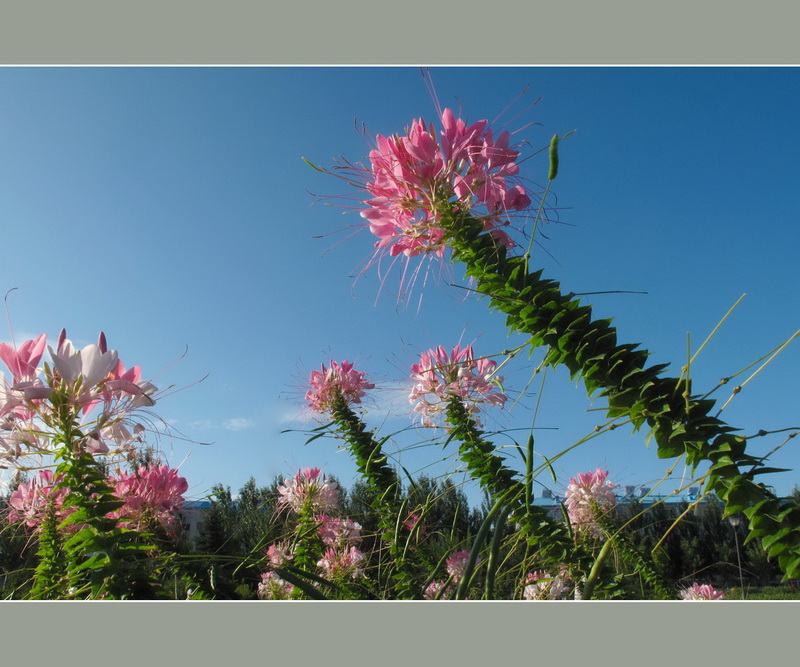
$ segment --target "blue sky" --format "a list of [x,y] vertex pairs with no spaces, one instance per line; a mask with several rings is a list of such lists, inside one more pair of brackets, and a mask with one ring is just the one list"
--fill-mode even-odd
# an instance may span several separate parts
[[[353,161],[366,158],[373,135],[400,132],[416,116],[435,121],[435,108],[418,68],[9,68],[0,69],[0,214],[7,242],[0,289],[18,288],[8,299],[16,340],[46,332],[52,340],[63,326],[77,345],[93,342],[101,329],[127,365],[139,364],[159,387],[185,388],[157,404],[158,413],[187,439],[162,437],[160,447],[189,480],[191,497],[200,498],[217,482],[236,490],[252,475],[260,485],[305,466],[318,466],[350,485],[355,469],[333,439],[318,439],[306,447],[300,430],[316,426],[300,417],[302,385],[308,372],[331,359],[355,361],[379,386],[366,405],[365,420],[384,434],[401,431],[391,442],[409,471],[445,472],[452,461],[426,467],[449,453],[436,446],[413,448],[432,434],[411,428],[403,381],[422,349],[473,341],[478,354],[494,354],[509,346],[502,317],[443,283],[427,285],[421,307],[398,305],[388,289],[375,301],[380,283],[374,270],[354,284],[353,274],[375,242],[366,230],[344,240],[340,231],[362,220],[311,196],[343,193],[343,183],[313,170],[300,158],[328,167],[339,154]],[[597,317],[613,317],[621,342],[638,342],[651,351],[654,363],[671,362],[677,375],[686,356],[687,331],[694,350],[741,294],[745,299],[693,365],[696,387],[712,388],[719,378],[738,372],[800,329],[798,258],[800,69],[744,68],[465,67],[432,69],[441,106],[460,106],[470,121],[486,118],[512,129],[536,122],[516,136],[529,142],[528,154],[548,144],[550,136],[578,130],[561,145],[561,169],[553,187],[563,224],[549,225],[536,261],[569,292],[628,290],[648,293],[588,296]],[[721,416],[746,434],[799,426],[797,377],[800,343],[793,343],[741,392]],[[548,487],[562,490],[571,475],[600,466],[620,485],[653,484],[673,461],[660,461],[639,434],[620,429],[577,448],[556,462],[557,483],[542,475]],[[537,449],[550,458],[591,431],[604,415],[564,373],[549,372],[536,421]],[[516,406],[489,419],[487,428],[514,429],[523,443],[540,390],[538,379]],[[522,391],[541,355],[515,361],[504,374],[510,393]],[[543,154],[521,164],[524,176],[543,184],[548,168]],[[794,440],[771,459],[778,467],[800,468]],[[800,479],[794,471],[765,479],[786,494]],[[764,454],[784,440],[785,433],[752,441],[753,453]],[[681,465],[662,489],[667,493],[681,481]],[[528,85],[530,90],[508,112],[501,113]],[[367,124],[366,138],[355,130],[354,121]],[[463,285],[459,267],[452,278]]]

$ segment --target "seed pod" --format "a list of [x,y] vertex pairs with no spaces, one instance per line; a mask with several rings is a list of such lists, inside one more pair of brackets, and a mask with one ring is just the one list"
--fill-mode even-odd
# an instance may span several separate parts
[[558,152],[558,148],[559,138],[557,134],[554,134],[551,140],[549,153],[550,161],[549,180],[553,180],[557,177],[559,163]]

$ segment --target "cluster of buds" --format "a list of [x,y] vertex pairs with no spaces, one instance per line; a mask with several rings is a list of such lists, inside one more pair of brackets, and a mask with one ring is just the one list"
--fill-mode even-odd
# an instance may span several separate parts
[[480,424],[478,413],[482,404],[487,404],[502,407],[507,399],[506,395],[497,390],[503,378],[494,375],[497,369],[496,362],[483,358],[475,359],[471,344],[462,349],[457,344],[449,355],[443,346],[423,352],[418,363],[411,366],[411,377],[415,384],[409,396],[409,400],[413,405],[413,410],[421,415],[421,421],[424,426],[430,427],[435,426],[433,419],[447,408],[448,404],[453,397],[457,397],[475,421]]

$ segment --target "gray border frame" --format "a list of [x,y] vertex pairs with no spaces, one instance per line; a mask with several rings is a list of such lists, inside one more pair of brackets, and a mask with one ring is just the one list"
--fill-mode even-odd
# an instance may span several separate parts
[[0,7],[0,64],[284,64],[555,64],[755,64],[768,65],[797,63],[800,58],[796,36],[800,7],[782,0],[766,0],[756,3],[746,0],[569,0],[529,3],[512,0],[488,3],[468,0],[457,3],[410,0],[390,4],[364,0],[339,0],[335,2],[272,2],[253,0],[69,0],[9,0]]
[[[520,2],[437,4],[415,0],[392,4],[347,0],[331,3],[279,3],[205,0],[71,1],[13,0],[0,7],[0,65],[187,65],[420,64],[662,65],[721,64],[784,65],[800,62],[795,34],[800,10],[784,2],[603,0],[526,5]],[[390,665],[412,663],[495,664],[511,659],[579,664],[582,660],[659,665],[706,659],[744,665],[781,657],[791,647],[796,602],[723,602],[696,604],[677,602],[414,603],[116,602],[83,603],[0,602],[4,657],[36,656],[39,662],[112,662],[123,665],[178,660],[184,664],[232,664],[293,659],[306,665],[322,661]]]

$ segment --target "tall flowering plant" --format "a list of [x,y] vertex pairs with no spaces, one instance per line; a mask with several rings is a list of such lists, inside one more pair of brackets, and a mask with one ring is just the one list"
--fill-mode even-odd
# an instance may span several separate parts
[[[96,457],[130,452],[141,439],[145,427],[135,418],[138,412],[154,406],[157,387],[142,379],[140,367],[126,368],[101,332],[97,343],[76,350],[63,329],[54,348],[47,345],[44,333],[18,346],[0,343],[0,356],[11,376],[0,373],[0,459],[6,467],[24,468],[56,463],[48,501],[38,509],[44,511],[39,538],[39,561],[31,595],[40,598],[81,597],[99,598],[150,597],[155,594],[151,573],[145,563],[147,553],[154,548],[145,535],[118,526],[114,514],[126,504],[116,496]],[[41,362],[46,348],[51,362]],[[62,536],[63,529],[73,534],[65,541]],[[40,482],[51,481],[40,476]]]
[[[750,522],[751,539],[759,538],[770,556],[777,557],[788,580],[800,574],[800,508],[785,507],[765,485],[755,482],[755,475],[772,472],[763,459],[746,452],[747,438],[719,419],[707,394],[695,394],[687,371],[677,378],[663,376],[666,365],[647,366],[649,353],[635,345],[619,344],[610,320],[593,320],[592,309],[573,294],[563,294],[557,282],[543,278],[541,270],[529,271],[531,250],[550,186],[559,169],[559,136],[551,138],[548,184],[539,201],[525,253],[513,254],[513,220],[528,215],[534,195],[525,189],[518,172],[519,152],[505,132],[495,137],[486,121],[470,124],[446,109],[440,115],[438,127],[417,118],[404,133],[378,137],[367,167],[347,163],[332,170],[360,188],[361,216],[376,239],[374,257],[446,258],[463,264],[478,293],[488,296],[491,308],[504,313],[509,331],[528,335],[531,348],[545,347],[545,365],[564,365],[572,376],[582,380],[589,396],[598,392],[608,400],[607,413],[612,422],[623,420],[637,430],[647,424],[661,459],[683,456],[694,471],[701,463],[710,466],[705,487],[724,501],[727,515],[742,511]],[[513,473],[498,459],[459,396],[453,394],[447,404],[447,418],[452,438],[461,441],[461,453],[473,474],[495,493],[511,492]],[[541,524],[536,538],[564,543]],[[428,419],[429,406],[422,403],[419,411]]]
[[283,484],[277,487],[278,494],[277,511],[287,510],[297,519],[291,548],[287,553],[291,554],[292,564],[307,573],[314,571],[324,549],[324,545],[318,531],[317,514],[338,510],[340,502],[340,492],[336,483],[327,479],[320,468],[305,468],[297,472],[293,477],[284,479]]
[[[327,367],[323,364],[321,370],[312,372],[308,381],[308,388],[305,395],[307,406],[312,413],[332,419],[338,436],[344,439],[360,471],[368,485],[372,499],[372,506],[378,514],[382,540],[386,543],[391,557],[393,572],[388,572],[387,577],[400,597],[415,597],[417,593],[414,584],[413,565],[408,559],[408,551],[402,542],[408,540],[413,526],[409,527],[396,519],[402,510],[399,506],[400,483],[397,475],[382,450],[382,441],[377,441],[354,411],[353,406],[360,404],[368,389],[374,389],[375,385],[367,379],[366,374],[355,369],[352,363],[346,361],[338,362],[331,360]],[[329,572],[351,571],[357,573],[361,571],[357,556],[352,555],[345,566],[328,554]]]

